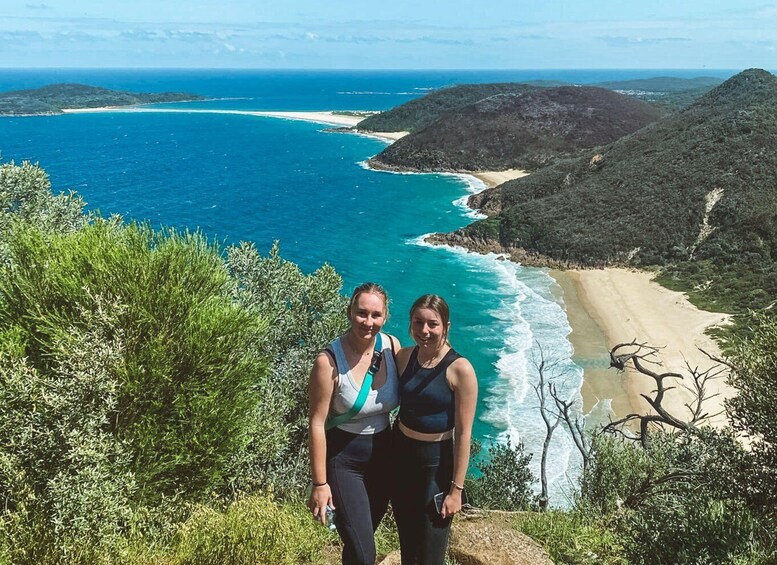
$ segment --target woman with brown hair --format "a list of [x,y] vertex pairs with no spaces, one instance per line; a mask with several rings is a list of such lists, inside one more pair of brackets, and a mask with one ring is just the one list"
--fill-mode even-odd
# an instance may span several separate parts
[[472,365],[452,348],[447,338],[450,327],[449,305],[440,296],[428,294],[418,298],[410,309],[410,334],[417,345],[400,350],[397,356],[399,374],[400,410],[394,430],[396,482],[392,503],[399,533],[402,565],[435,565],[444,563],[452,516],[461,510],[464,481],[469,461],[471,437],[477,399],[477,379]]
[[312,479],[312,489],[308,505],[315,518],[325,523],[328,508],[334,510],[336,515],[334,523],[343,542],[342,562],[347,565],[374,565],[376,556],[374,533],[386,511],[391,490],[391,432],[389,426],[389,412],[398,405],[398,372],[393,352],[400,347],[397,338],[380,332],[388,316],[388,298],[384,288],[374,283],[364,283],[354,290],[347,310],[350,323],[350,330],[336,339],[316,359],[310,375],[309,400],[309,443]]

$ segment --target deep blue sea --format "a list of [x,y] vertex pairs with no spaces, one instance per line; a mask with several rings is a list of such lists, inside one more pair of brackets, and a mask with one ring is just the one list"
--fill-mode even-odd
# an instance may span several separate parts
[[[541,347],[545,357],[558,361],[557,372],[565,374],[560,388],[570,397],[579,397],[583,371],[571,359],[570,329],[556,283],[544,271],[446,247],[432,247],[420,241],[425,233],[454,230],[471,222],[475,215],[462,204],[465,196],[484,187],[473,178],[438,174],[397,174],[368,170],[363,162],[383,149],[387,142],[359,135],[324,132],[325,126],[307,122],[235,114],[131,112],[0,118],[0,157],[3,162],[37,161],[50,175],[54,191],[76,190],[94,210],[167,226],[196,229],[225,244],[253,240],[264,254],[277,239],[283,256],[311,272],[326,262],[332,264],[344,278],[344,294],[366,279],[381,282],[391,295],[391,319],[386,329],[408,344],[407,312],[414,298],[430,291],[448,299],[452,313],[451,341],[456,349],[473,361],[481,388],[475,431],[477,439],[522,441],[531,453],[536,474],[544,432],[532,383],[537,381],[533,361]],[[185,91],[213,98],[204,102],[169,105],[173,108],[252,111],[384,110],[416,98],[433,89],[463,83],[556,79],[581,84],[610,80],[664,76],[732,76],[733,70],[371,71],[140,70],[46,69],[42,70],[0,70],[0,91],[37,87],[58,82],[78,82],[102,87],[146,92]],[[571,479],[578,475],[579,462],[570,439],[557,429],[549,458],[553,500],[561,505]]]

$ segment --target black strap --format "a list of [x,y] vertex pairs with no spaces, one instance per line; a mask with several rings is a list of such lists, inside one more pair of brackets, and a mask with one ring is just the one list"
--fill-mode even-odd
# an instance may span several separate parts
[[330,346],[327,346],[323,351],[330,356],[335,365],[335,368],[338,369],[338,373],[339,373],[339,369],[337,366],[337,359],[335,354],[333,350]]

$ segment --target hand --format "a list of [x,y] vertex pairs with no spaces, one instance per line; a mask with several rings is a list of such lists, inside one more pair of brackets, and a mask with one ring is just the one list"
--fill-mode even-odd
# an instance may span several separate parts
[[457,489],[453,489],[444,498],[440,514],[443,519],[445,519],[461,511],[462,503],[461,491]]
[[331,490],[329,485],[326,483],[323,485],[313,487],[307,505],[316,520],[320,521],[323,526],[326,522],[326,508],[327,504],[333,511],[335,508],[332,498]]

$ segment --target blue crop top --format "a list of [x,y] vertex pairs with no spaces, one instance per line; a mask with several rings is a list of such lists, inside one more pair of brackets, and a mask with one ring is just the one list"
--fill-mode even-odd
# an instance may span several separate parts
[[446,378],[447,368],[461,356],[451,348],[439,363],[431,368],[421,367],[417,360],[418,346],[411,354],[408,364],[399,379],[400,403],[399,420],[411,430],[423,433],[440,433],[453,429],[455,424],[455,398]]

